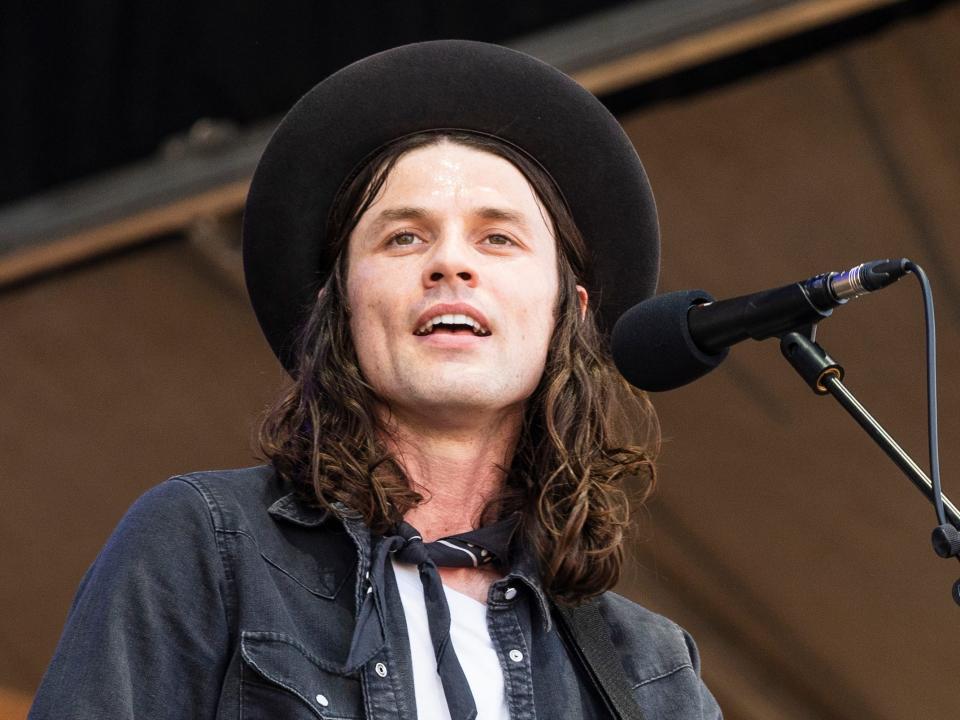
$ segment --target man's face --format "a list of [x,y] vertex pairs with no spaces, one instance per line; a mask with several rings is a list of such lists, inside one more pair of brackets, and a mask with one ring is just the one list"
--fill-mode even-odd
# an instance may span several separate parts
[[542,374],[552,331],[558,291],[557,250],[548,215],[526,179],[508,160],[448,141],[410,151],[397,162],[380,193],[350,236],[348,250],[348,296],[351,309],[351,329],[361,369],[380,397],[388,401],[396,413],[428,421],[449,420],[472,413],[516,411],[533,392]]

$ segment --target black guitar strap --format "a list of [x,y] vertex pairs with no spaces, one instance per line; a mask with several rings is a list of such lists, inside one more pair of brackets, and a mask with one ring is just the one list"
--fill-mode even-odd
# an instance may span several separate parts
[[633,698],[629,684],[610,636],[608,627],[595,602],[589,601],[573,608],[554,605],[559,619],[558,626],[568,645],[577,655],[582,665],[587,671],[599,696],[603,699],[611,718],[618,720],[643,720],[640,709]]

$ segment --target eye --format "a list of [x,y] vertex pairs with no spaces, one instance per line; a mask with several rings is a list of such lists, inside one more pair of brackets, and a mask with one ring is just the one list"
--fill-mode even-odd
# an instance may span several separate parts
[[403,247],[410,246],[424,242],[416,234],[406,231],[401,231],[391,236],[388,241],[388,244]]
[[486,244],[497,246],[507,246],[515,244],[511,238],[501,234],[492,234],[483,239]]

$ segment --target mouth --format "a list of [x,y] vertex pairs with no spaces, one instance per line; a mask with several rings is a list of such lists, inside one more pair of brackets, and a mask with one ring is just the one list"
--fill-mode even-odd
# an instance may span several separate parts
[[421,337],[438,334],[461,335],[480,337],[487,337],[492,334],[488,322],[481,312],[469,305],[460,303],[456,304],[441,304],[433,306],[421,315],[416,322],[416,328],[412,334]]
[[489,336],[493,333],[478,321],[466,314],[443,314],[429,320],[414,331],[415,336],[426,336],[439,333],[454,334],[467,334],[482,337]]

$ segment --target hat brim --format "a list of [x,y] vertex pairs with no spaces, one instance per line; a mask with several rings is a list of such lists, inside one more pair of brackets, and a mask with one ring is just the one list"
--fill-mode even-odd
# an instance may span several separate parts
[[591,258],[593,286],[588,288],[602,325],[609,330],[622,312],[655,292],[659,268],[659,232],[653,195],[639,157],[618,122],[595,97],[562,72],[530,56],[499,46],[470,41],[446,40],[407,45],[367,57],[335,73],[310,90],[282,120],[265,149],[251,183],[243,220],[243,260],[248,291],[256,316],[272,348],[285,367],[292,369],[295,338],[331,269],[324,266],[327,216],[342,184],[365,158],[391,141],[420,132],[439,129],[466,130],[494,136],[516,146],[540,164],[555,181],[583,235]]

